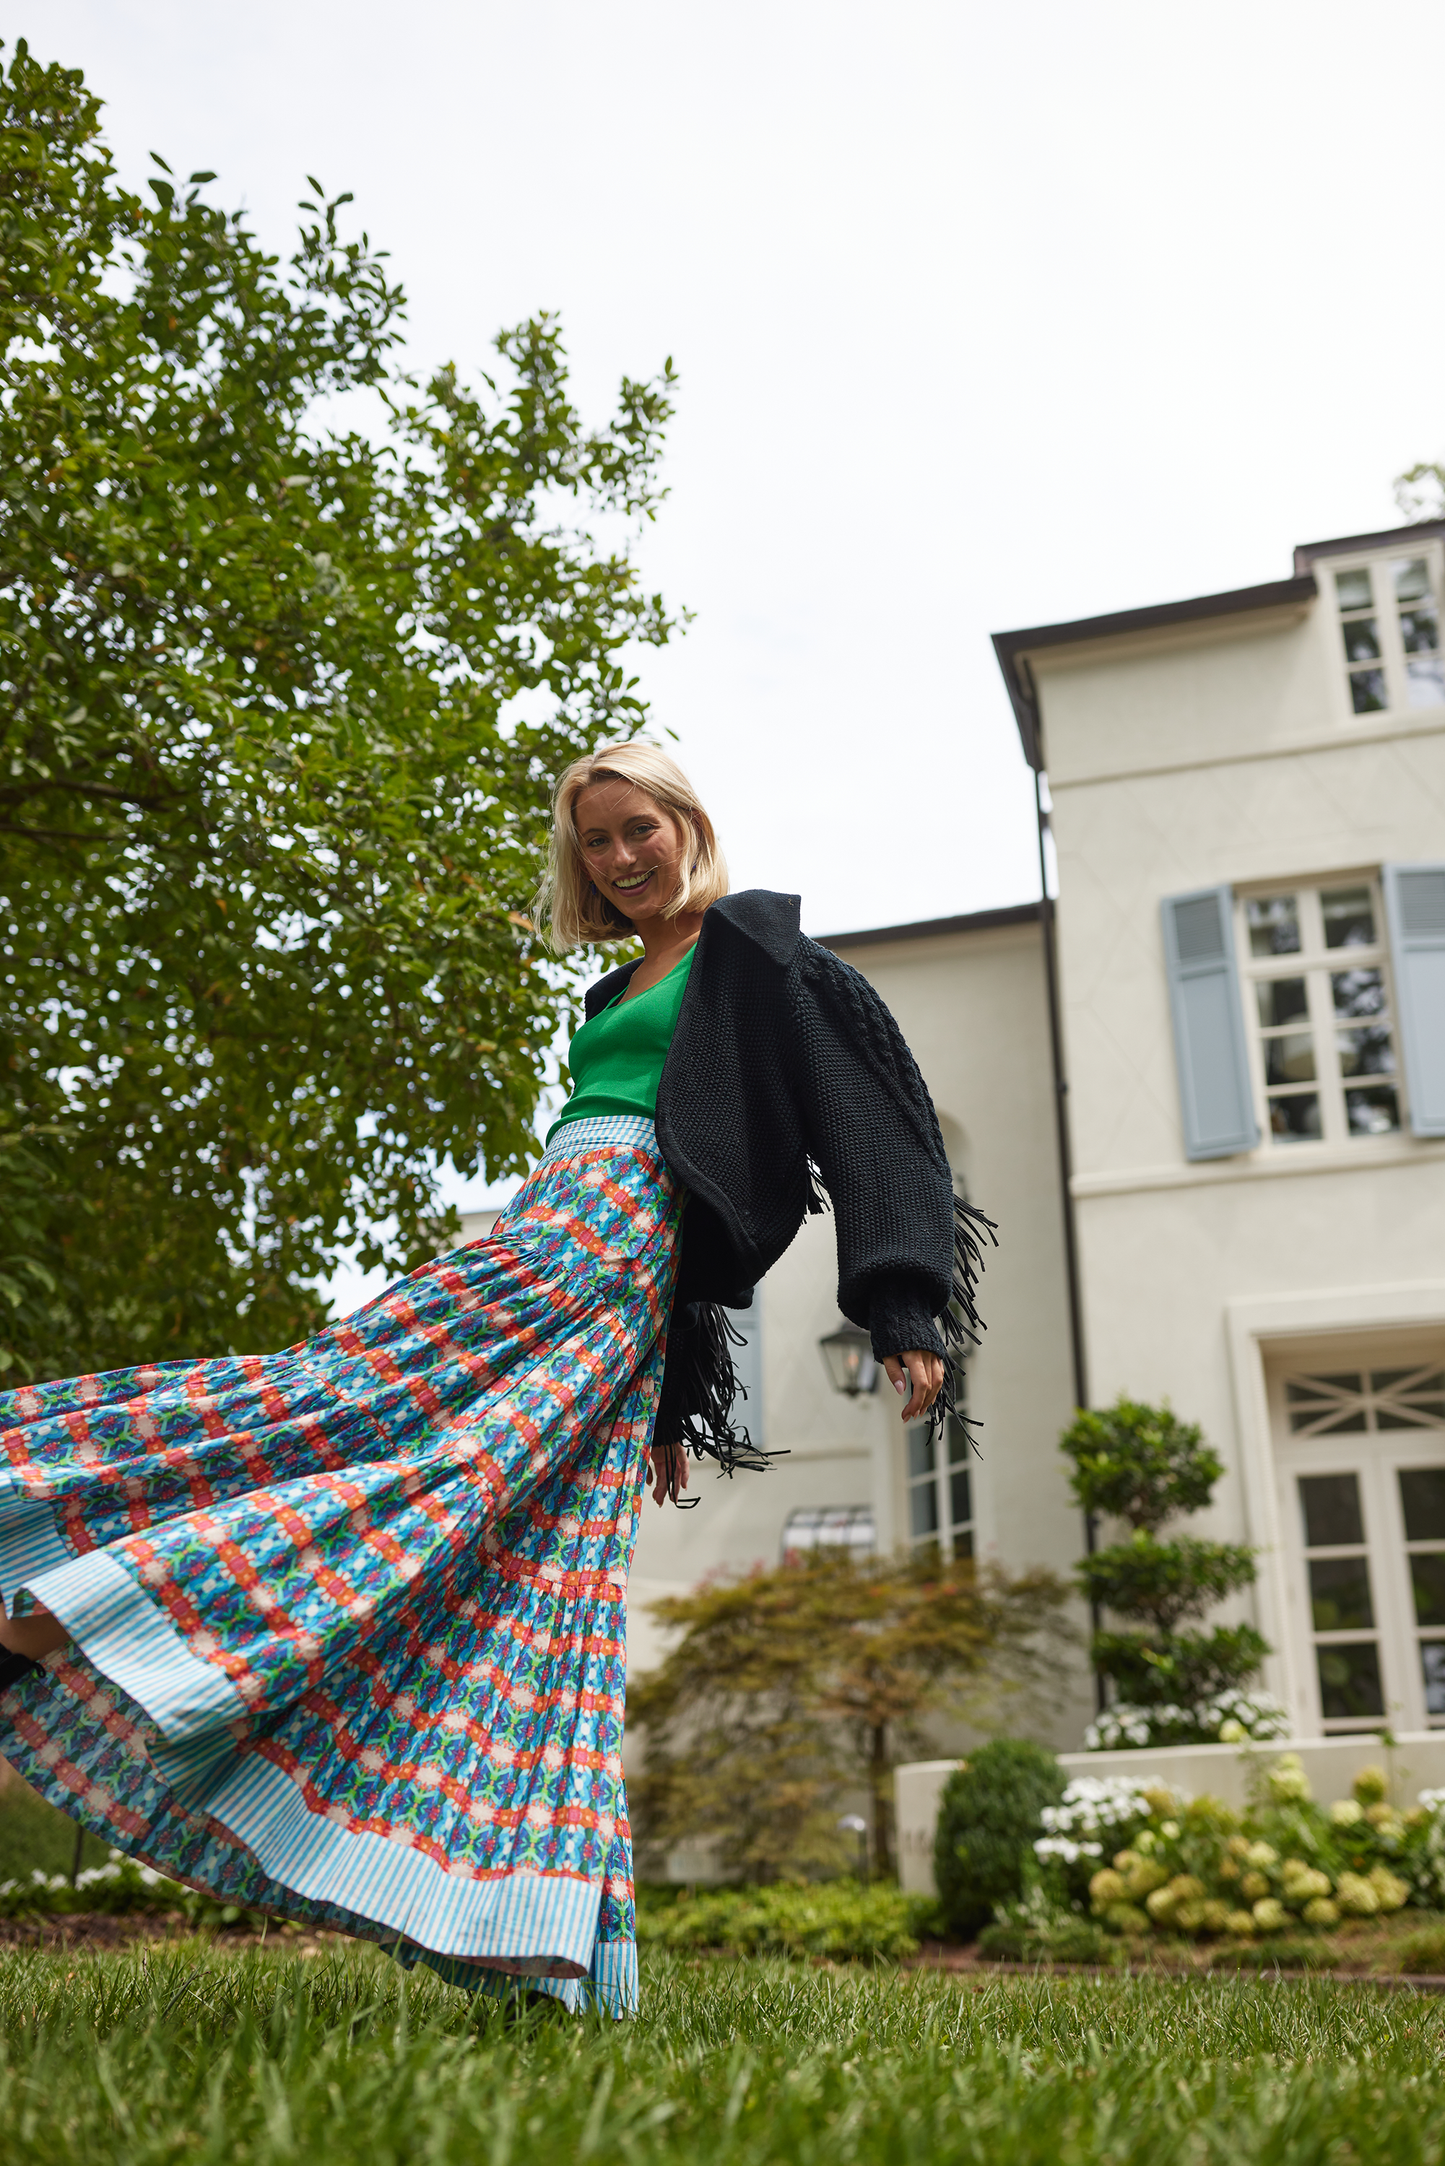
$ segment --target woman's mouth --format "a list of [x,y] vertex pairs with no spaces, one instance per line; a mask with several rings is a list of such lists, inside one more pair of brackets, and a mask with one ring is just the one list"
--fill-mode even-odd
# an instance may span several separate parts
[[655,867],[646,872],[617,879],[613,882],[614,891],[622,895],[634,896],[644,888],[654,875]]

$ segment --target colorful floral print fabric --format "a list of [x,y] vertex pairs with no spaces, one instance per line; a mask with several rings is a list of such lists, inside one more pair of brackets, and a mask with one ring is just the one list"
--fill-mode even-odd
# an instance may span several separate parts
[[429,1961],[460,1982],[511,1991],[517,1976],[575,2006],[590,1995],[619,2014],[636,2003],[636,1963],[630,1838],[620,1755],[624,1703],[625,1595],[670,1308],[681,1198],[644,1118],[593,1119],[566,1126],[489,1236],[430,1263],[312,1341],[279,1354],[123,1370],[0,1394],[0,1589],[12,1608],[43,1604],[67,1625],[74,1641],[0,1698],[0,1750],[40,1792],[118,1847],[219,1896],[381,1940],[404,1962]]

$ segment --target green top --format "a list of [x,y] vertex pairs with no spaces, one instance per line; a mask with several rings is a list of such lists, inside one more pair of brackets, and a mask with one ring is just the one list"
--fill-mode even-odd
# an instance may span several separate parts
[[675,1030],[695,951],[695,945],[666,976],[643,992],[632,996],[629,988],[576,1032],[568,1053],[574,1091],[548,1133],[548,1142],[565,1123],[594,1116],[637,1115],[653,1119],[662,1071]]

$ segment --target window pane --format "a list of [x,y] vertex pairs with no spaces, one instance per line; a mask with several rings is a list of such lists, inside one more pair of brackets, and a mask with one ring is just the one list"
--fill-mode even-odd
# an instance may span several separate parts
[[933,1431],[930,1425],[920,1423],[909,1428],[907,1435],[909,1480],[915,1480],[933,1473],[935,1461]]
[[1308,1566],[1313,1628],[1317,1632],[1370,1628],[1374,1623],[1366,1559],[1362,1556],[1348,1559],[1312,1560]]
[[1255,989],[1261,1027],[1269,1028],[1285,1024],[1307,1013],[1306,981],[1302,978],[1257,980]]
[[1445,1420],[1445,1398],[1435,1400],[1421,1399],[1396,1404],[1393,1408],[1387,1404],[1376,1410],[1376,1426],[1381,1429],[1397,1430],[1435,1427]]
[[1266,1083],[1274,1085],[1314,1080],[1316,1074],[1311,1035],[1307,1032],[1267,1038],[1264,1043]]
[[1292,895],[1268,898],[1251,898],[1245,906],[1252,955],[1268,956],[1298,952],[1301,945],[1295,899]]
[[1411,1542],[1445,1540],[1445,1468],[1401,1470],[1399,1474],[1400,1493],[1407,1540]]
[[1285,1388],[1287,1398],[1291,1401],[1327,1399],[1333,1391],[1348,1391],[1358,1394],[1364,1390],[1363,1372],[1338,1375],[1314,1377],[1288,1381]]
[[974,1554],[973,1535],[971,1529],[958,1533],[954,1538],[953,1547],[955,1559],[971,1559]]
[[1367,886],[1321,892],[1326,946],[1333,949],[1344,946],[1373,944],[1376,939],[1371,892]]
[[1391,566],[1396,597],[1402,604],[1430,595],[1430,584],[1426,559],[1418,559],[1398,561]]
[[1370,1642],[1316,1648],[1323,1714],[1326,1719],[1356,1719],[1380,1716],[1384,1711],[1377,1646]]
[[1373,601],[1370,572],[1367,567],[1335,573],[1338,606],[1342,610],[1371,606]]
[[1445,702],[1445,667],[1440,656],[1412,657],[1406,664],[1408,702],[1413,707],[1429,707]]
[[1366,1136],[1399,1131],[1400,1123],[1397,1096],[1393,1088],[1381,1086],[1359,1089],[1347,1089],[1345,1093],[1347,1120],[1351,1135]]
[[1341,626],[1347,662],[1356,662],[1378,660],[1381,653],[1376,620],[1371,616],[1345,621]]
[[1342,1075],[1394,1074],[1395,1066],[1391,1032],[1374,1027],[1338,1032],[1337,1043]]
[[1445,1392],[1445,1370],[1427,1373],[1416,1367],[1371,1372],[1371,1389],[1376,1392],[1392,1392],[1405,1385],[1409,1392]]
[[1445,1626],[1445,1554],[1411,1556],[1410,1565],[1417,1623],[1422,1626]]
[[1445,1715],[1445,1643],[1422,1643],[1420,1650],[1427,1712],[1431,1715]]
[[1319,1140],[1322,1133],[1318,1097],[1311,1093],[1270,1098],[1269,1103],[1271,1139],[1281,1144],[1303,1140]]
[[1399,620],[1403,646],[1408,655],[1433,653],[1439,648],[1439,628],[1437,611],[1432,602],[1414,609],[1401,611]]
[[1350,676],[1352,709],[1356,714],[1386,711],[1387,705],[1385,674],[1380,668],[1353,671]]
[[1378,1015],[1384,1008],[1383,973],[1378,969],[1358,969],[1331,974],[1332,996],[1335,1014],[1340,1017],[1363,1017]]
[[951,1464],[967,1463],[972,1451],[968,1435],[961,1420],[950,1415],[945,1424],[948,1442],[948,1457]]
[[966,1468],[955,1468],[950,1477],[951,1524],[956,1527],[968,1524],[972,1519],[970,1476]]
[[936,1486],[931,1480],[914,1485],[909,1492],[910,1533],[915,1540],[937,1533],[938,1523]]
[[1298,1485],[1304,1521],[1306,1548],[1364,1545],[1364,1535],[1357,1476],[1353,1473],[1301,1478]]

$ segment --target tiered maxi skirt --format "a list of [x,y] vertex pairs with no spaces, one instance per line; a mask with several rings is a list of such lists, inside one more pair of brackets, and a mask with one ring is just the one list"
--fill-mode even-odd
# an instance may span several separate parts
[[460,1983],[495,1992],[533,1989],[624,2014],[636,2004],[632,1855],[622,1768],[626,1587],[661,1376],[682,1201],[647,1120],[616,1117],[567,1124],[490,1234],[412,1273],[355,1315],[285,1353],[127,1369],[0,1394],[0,1587],[11,1610],[48,1607],[73,1638],[0,1698],[0,1751],[40,1793],[118,1849],[217,1897],[373,1940]]

